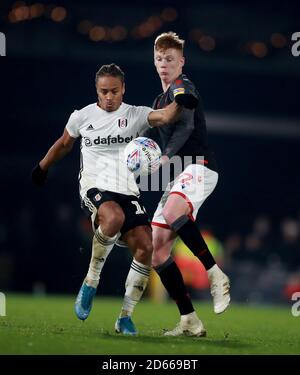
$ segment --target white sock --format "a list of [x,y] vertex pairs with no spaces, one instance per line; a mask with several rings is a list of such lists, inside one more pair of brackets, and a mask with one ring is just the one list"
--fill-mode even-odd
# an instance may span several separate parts
[[216,264],[207,271],[208,275],[209,278],[215,275],[216,272],[222,272],[220,268],[219,268],[217,264]]
[[137,303],[139,302],[148,283],[150,272],[150,266],[147,266],[133,259],[130,270],[127,277],[125,286],[126,288],[121,314],[120,316],[130,316],[132,313]]
[[92,243],[92,254],[86,279],[87,284],[95,288],[98,286],[99,281],[101,272],[105,262],[115,243],[117,236],[111,237],[104,235],[99,225],[94,235]]

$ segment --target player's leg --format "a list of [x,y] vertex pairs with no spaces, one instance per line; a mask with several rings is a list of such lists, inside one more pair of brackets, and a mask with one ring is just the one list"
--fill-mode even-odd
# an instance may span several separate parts
[[[93,198],[89,202],[89,208],[93,208],[92,222],[95,233],[92,242],[92,253],[88,272],[79,291],[75,304],[75,313],[79,319],[84,320],[88,317],[92,307],[92,302],[98,286],[102,269],[109,254],[113,247],[118,236],[119,231],[124,222],[124,214],[122,209],[116,202],[105,199],[110,199],[109,193],[103,193],[101,196],[103,200],[98,199],[96,203],[92,207]],[[94,192],[94,196],[98,195]]]
[[[163,334],[166,336],[178,336],[182,335],[195,336],[205,336],[206,332],[202,324],[195,311],[180,271],[170,254],[176,234],[171,230],[165,227],[153,223],[153,254],[152,263],[155,270],[158,274],[163,284],[170,296],[176,303],[181,316],[179,324],[173,330],[167,331]],[[156,220],[159,220],[158,216],[156,216]]]
[[95,288],[97,288],[99,281],[101,272],[105,262],[116,241],[119,232],[124,222],[125,217],[122,209],[119,204],[113,201],[109,201],[104,203],[98,208],[95,220],[96,227],[92,247],[92,254],[88,272],[85,280],[87,284]]
[[192,176],[189,187],[184,189],[182,188],[184,184],[179,178],[177,183],[175,183],[164,206],[162,213],[166,223],[177,233],[185,244],[202,263],[207,271],[211,286],[211,292],[213,296],[215,313],[222,313],[228,306],[230,301],[229,288],[229,279],[221,270],[216,263],[196,223],[195,223],[192,215],[196,216],[199,209],[205,200],[211,193],[216,185],[218,176],[217,173],[199,165],[191,165],[184,172],[184,176]]
[[131,317],[136,306],[140,300],[148,284],[150,274],[152,253],[152,241],[151,228],[148,226],[139,226],[128,231],[122,237],[132,252],[133,256],[133,260],[125,283],[126,290],[120,315],[115,326],[116,332],[126,334],[136,335],[137,331],[132,321]]
[[133,323],[131,317],[136,305],[141,298],[149,280],[153,247],[152,246],[152,239],[151,228],[149,222],[149,218],[144,208],[137,197],[133,196],[126,196],[120,203],[125,214],[125,222],[121,229],[122,239],[132,251],[133,259],[125,284],[126,289],[121,312],[119,317],[115,325],[116,332],[133,335],[137,333]]

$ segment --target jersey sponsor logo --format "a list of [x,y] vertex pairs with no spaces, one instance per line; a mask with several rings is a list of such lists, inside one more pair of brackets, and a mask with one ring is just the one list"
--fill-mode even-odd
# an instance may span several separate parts
[[90,138],[86,137],[83,138],[85,146],[89,147],[92,146],[92,142]]
[[121,137],[123,136],[119,135],[113,137],[110,135],[106,136],[108,137],[102,137],[102,138],[99,136],[93,140],[88,137],[84,137],[84,142],[85,146],[89,147],[93,145],[106,145],[108,146],[112,144],[117,144],[128,143],[133,140],[133,136]]
[[128,121],[125,117],[125,119],[120,119],[122,118],[118,119],[118,127],[122,129],[126,128],[128,123]]
[[91,124],[85,129],[88,130],[94,130],[94,128],[92,124]]

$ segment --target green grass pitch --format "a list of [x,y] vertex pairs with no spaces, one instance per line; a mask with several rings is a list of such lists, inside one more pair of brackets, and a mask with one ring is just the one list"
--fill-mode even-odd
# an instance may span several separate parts
[[219,315],[214,314],[210,303],[199,303],[195,304],[199,316],[202,320],[208,332],[208,336],[204,338],[191,338],[187,337],[169,338],[162,336],[162,328],[173,328],[178,320],[177,310],[173,303],[157,304],[145,299],[136,307],[133,319],[139,331],[138,337],[127,337],[114,333],[114,324],[120,310],[122,299],[96,298],[90,317],[84,322],[79,321],[75,316],[73,306],[75,297],[63,296],[55,296],[37,297],[21,295],[6,294],[6,316],[0,316],[0,354],[104,354],[108,355],[119,354],[146,354],[150,355],[203,354],[300,354],[300,317],[292,317],[290,306],[282,307],[257,307],[233,304],[226,313]]

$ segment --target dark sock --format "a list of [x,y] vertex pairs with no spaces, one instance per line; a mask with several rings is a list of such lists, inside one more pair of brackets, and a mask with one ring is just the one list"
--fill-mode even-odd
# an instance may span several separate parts
[[191,220],[188,216],[184,215],[176,220],[171,226],[173,230],[177,233],[185,244],[193,253],[203,264],[206,270],[207,270],[214,266],[216,263],[205,242],[196,223]]
[[182,275],[178,267],[172,258],[170,256],[166,262],[161,265],[153,268],[158,274],[165,288],[169,294],[171,298],[175,301],[177,305],[181,315],[185,315],[190,313],[194,311],[194,309],[188,293],[184,283]]

